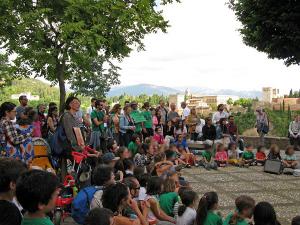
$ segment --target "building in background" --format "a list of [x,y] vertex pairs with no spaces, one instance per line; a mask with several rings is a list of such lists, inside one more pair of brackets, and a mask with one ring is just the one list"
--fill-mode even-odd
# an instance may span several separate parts
[[183,94],[172,94],[174,95],[169,95],[169,104],[174,103],[175,103],[175,104],[177,108],[177,109],[181,109],[181,102],[184,102],[185,100],[185,95]]
[[275,98],[279,98],[280,96],[280,94],[279,89],[274,88],[270,87],[263,87],[262,90],[262,101],[268,103],[272,103],[272,100]]
[[273,98],[272,101],[272,106],[273,110],[286,110],[286,112],[289,108],[292,111],[299,111],[300,109],[300,98],[287,98],[281,97],[279,98]]
[[230,99],[232,99],[233,102],[240,99],[239,98],[238,96],[230,95],[213,95],[211,96],[202,96],[203,101],[207,103],[208,105],[213,106],[213,105],[215,106],[221,104],[227,104],[227,101]]

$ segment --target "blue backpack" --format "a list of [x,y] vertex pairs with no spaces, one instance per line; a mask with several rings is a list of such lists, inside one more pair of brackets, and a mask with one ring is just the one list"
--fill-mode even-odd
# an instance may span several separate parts
[[75,198],[72,203],[72,213],[71,215],[75,222],[79,224],[84,224],[86,215],[89,213],[90,209],[90,205],[94,196],[94,195],[98,190],[102,190],[101,189],[100,187],[91,186],[83,189],[79,192]]
[[49,143],[52,153],[53,156],[59,157],[67,150],[71,148],[71,146],[66,136],[66,134],[64,128],[62,124],[62,119],[65,114],[65,112],[61,117],[56,129],[55,132],[51,138],[50,137]]

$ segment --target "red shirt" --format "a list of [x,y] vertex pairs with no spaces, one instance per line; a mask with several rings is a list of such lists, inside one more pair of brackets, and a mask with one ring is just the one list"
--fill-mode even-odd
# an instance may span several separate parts
[[257,152],[256,155],[256,160],[265,160],[266,158],[266,156],[264,152]]
[[164,144],[164,137],[163,136],[158,134],[154,134],[153,139],[159,144]]

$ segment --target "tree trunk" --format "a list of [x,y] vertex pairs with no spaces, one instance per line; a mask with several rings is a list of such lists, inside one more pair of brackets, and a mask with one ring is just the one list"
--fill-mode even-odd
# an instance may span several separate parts
[[64,112],[65,106],[66,91],[65,87],[64,72],[65,66],[64,61],[61,65],[61,63],[58,63],[56,67],[57,69],[57,75],[59,87],[60,92],[60,96],[59,109],[60,115]]

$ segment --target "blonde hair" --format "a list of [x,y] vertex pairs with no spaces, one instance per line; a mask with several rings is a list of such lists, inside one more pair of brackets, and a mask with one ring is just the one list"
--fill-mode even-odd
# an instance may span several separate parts
[[272,144],[270,148],[270,152],[275,153],[279,153],[279,149],[278,145],[274,144]]

